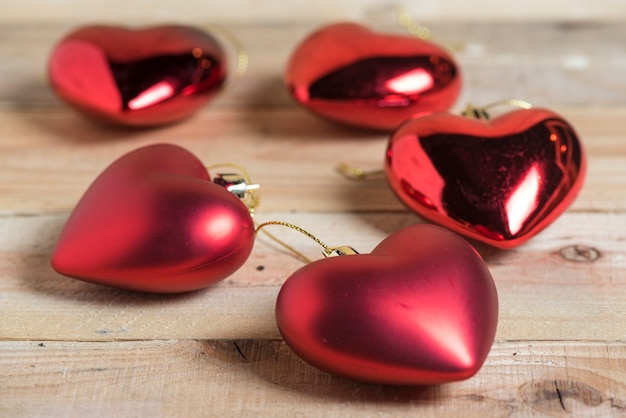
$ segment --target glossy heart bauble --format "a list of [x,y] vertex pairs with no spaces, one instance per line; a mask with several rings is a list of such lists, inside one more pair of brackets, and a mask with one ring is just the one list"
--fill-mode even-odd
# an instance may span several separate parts
[[545,109],[514,110],[490,121],[442,113],[416,118],[402,125],[390,138],[386,160],[386,173],[391,186],[395,192],[407,205],[424,218],[472,238],[500,248],[510,248],[523,243],[547,226],[566,210],[582,187],[586,166],[584,150],[573,128],[559,115]]
[[242,201],[223,187],[211,182],[203,163],[185,149],[173,145],[159,144],[138,149],[121,157],[101,173],[85,193],[70,216],[58,240],[52,258],[52,266],[59,273],[82,280],[128,289],[159,293],[173,293],[200,289],[227,277],[235,271],[246,261],[253,247],[254,226],[248,209]]
[[460,93],[461,81],[459,69],[451,56],[435,44],[408,36],[378,34],[360,25],[348,23],[341,23],[324,27],[313,33],[300,44],[293,53],[287,65],[285,76],[285,82],[293,97],[306,108],[326,118],[356,126],[384,130],[393,130],[403,121],[417,114],[425,112],[444,111],[452,106]]
[[437,384],[469,378],[479,370],[489,352],[495,336],[498,314],[497,291],[489,271],[478,253],[458,235],[434,225],[416,225],[396,232],[384,240],[369,254],[337,256],[316,261],[295,272],[284,284],[279,294],[276,307],[276,316],[278,327],[287,344],[307,362],[325,371],[352,379],[380,384],[413,385]]
[[87,26],[72,32],[59,42],[52,52],[49,62],[49,80],[54,90],[62,99],[82,112],[105,122],[133,126],[152,126],[170,123],[185,118],[197,110],[218,92],[224,83],[226,74],[225,54],[218,42],[208,34],[197,29],[181,26],[164,26],[135,30],[111,26]]

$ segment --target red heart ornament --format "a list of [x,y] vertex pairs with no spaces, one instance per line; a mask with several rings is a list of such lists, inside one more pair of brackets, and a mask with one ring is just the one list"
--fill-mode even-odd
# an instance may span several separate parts
[[238,269],[248,257],[253,246],[254,226],[248,209],[240,199],[223,187],[212,183],[202,162],[185,149],[170,144],[159,144],[141,148],[122,156],[99,175],[85,193],[71,214],[58,240],[52,256],[52,266],[57,272],[81,280],[133,290],[160,293],[184,292],[203,288],[228,276]]
[[49,60],[49,82],[59,97],[85,114],[109,123],[134,126],[152,126],[170,123],[188,116],[200,108],[221,89],[226,75],[225,54],[218,42],[208,34],[197,29],[183,26],[162,26],[136,30],[112,26],[87,26],[78,29],[69,34],[56,45]]
[[495,336],[498,313],[497,291],[489,270],[474,248],[456,234],[434,225],[415,225],[396,232],[385,239],[369,254],[332,257],[314,262],[295,272],[281,288],[276,305],[277,325],[286,343],[307,362],[325,371],[352,379],[381,384],[408,385],[436,384],[469,378],[479,370],[489,352]]
[[512,111],[492,120],[481,120],[444,113],[429,115],[411,120],[404,124],[391,136],[388,146],[385,168],[390,185],[401,200],[421,216],[466,236],[500,248],[511,248],[523,243],[554,221],[572,203],[583,184],[586,168],[585,154],[574,128],[560,116],[548,110],[535,108]]
[[447,110],[456,100],[461,88],[460,71],[452,57],[437,45],[414,37],[378,34],[358,24],[341,23],[323,27],[309,36],[295,49],[286,67],[285,82],[293,97],[306,108],[324,117],[341,122],[362,127],[384,130],[393,130],[403,121],[419,113]]

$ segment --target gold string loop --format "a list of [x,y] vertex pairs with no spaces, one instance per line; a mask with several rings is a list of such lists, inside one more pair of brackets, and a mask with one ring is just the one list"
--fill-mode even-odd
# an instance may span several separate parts
[[428,40],[431,36],[431,32],[429,28],[420,24],[414,20],[410,13],[406,9],[400,8],[397,13],[397,17],[398,23],[406,29],[408,33],[415,37],[424,40]]
[[470,103],[467,104],[466,109],[462,113],[463,116],[472,117],[478,119],[484,120],[488,120],[490,117],[488,110],[496,107],[505,106],[515,107],[523,109],[528,109],[532,108],[532,104],[526,101],[518,99],[507,99],[490,103],[481,107],[474,106]]
[[229,83],[228,89],[232,88],[246,73],[249,67],[249,55],[243,44],[238,37],[234,35],[231,31],[224,27],[217,25],[208,25],[206,28],[208,31],[218,35],[225,39],[236,52],[237,60],[237,64],[235,68],[235,77],[233,81]]
[[524,109],[528,109],[532,108],[532,103],[519,99],[506,99],[490,103],[482,107],[484,109],[490,109],[496,107],[503,106],[516,107]]
[[256,226],[255,232],[258,233],[260,231],[266,234],[271,239],[291,252],[306,263],[311,263],[312,260],[294,248],[267,231],[264,228],[271,225],[278,225],[287,227],[303,234],[314,241],[323,248],[323,256],[328,257],[359,254],[358,252],[352,248],[348,246],[330,247],[314,235],[299,226],[287,222],[279,221],[267,221]]
[[349,179],[356,180],[364,180],[373,177],[383,176],[385,173],[384,169],[368,170],[367,171],[361,168],[352,166],[345,163],[341,163],[336,167],[336,171],[341,174],[345,177]]

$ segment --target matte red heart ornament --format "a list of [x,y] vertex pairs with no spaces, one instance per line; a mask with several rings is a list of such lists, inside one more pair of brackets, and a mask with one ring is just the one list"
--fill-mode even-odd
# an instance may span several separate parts
[[498,301],[496,287],[486,265],[475,249],[455,233],[434,225],[415,225],[396,232],[385,239],[370,254],[348,255],[328,258],[313,262],[297,271],[282,286],[277,300],[276,317],[278,327],[286,343],[307,362],[330,373],[365,382],[400,385],[424,385],[444,383],[469,378],[480,369],[489,352],[495,336],[498,316]]
[[454,104],[462,87],[459,68],[452,57],[436,44],[410,36],[377,34],[360,25],[351,23],[340,23],[323,27],[309,36],[296,47],[287,64],[284,80],[293,97],[302,105],[318,115],[340,122],[361,127],[392,131],[403,121],[420,113],[446,110]]
[[586,169],[586,160],[584,150],[573,127],[557,114],[545,109],[534,108],[511,111],[491,120],[485,120],[443,113],[416,118],[402,125],[391,137],[388,145],[385,168],[390,185],[401,200],[422,217],[469,237],[500,248],[512,248],[525,242],[557,219],[573,201],[583,185]]
[[50,56],[48,70],[50,84],[59,97],[83,113],[103,121],[116,124],[134,126],[152,126],[170,123],[187,117],[204,105],[221,89],[226,77],[225,54],[218,42],[210,35],[195,28],[183,26],[161,26],[135,30],[113,26],[86,26],[71,32],[58,43]]
[[167,293],[183,292],[203,288],[229,276],[245,262],[252,250],[254,238],[254,226],[247,207],[240,199],[223,187],[212,182],[202,162],[187,150],[170,144],[158,144],[140,148],[121,157],[100,174],[85,193],[71,214],[58,240],[52,256],[52,266],[58,273],[86,281],[144,292]]

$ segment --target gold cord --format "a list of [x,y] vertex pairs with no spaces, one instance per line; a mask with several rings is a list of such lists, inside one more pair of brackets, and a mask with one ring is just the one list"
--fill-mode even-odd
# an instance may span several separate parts
[[405,28],[411,35],[420,39],[425,40],[429,39],[431,35],[431,32],[429,28],[421,25],[415,21],[407,10],[402,8],[397,11],[397,17],[399,24]]
[[218,34],[227,40],[235,50],[237,56],[236,77],[231,86],[245,75],[249,66],[249,55],[242,42],[229,30],[224,27],[216,25],[209,25],[207,28],[208,31]]
[[255,232],[257,233],[260,231],[265,233],[271,239],[291,252],[304,262],[311,264],[312,260],[294,248],[263,229],[267,226],[272,225],[277,225],[284,226],[299,232],[305,235],[314,241],[324,249],[323,253],[325,257],[341,256],[343,255],[358,254],[354,249],[348,246],[343,246],[331,248],[315,236],[302,228],[296,225],[287,222],[279,221],[268,221],[256,226]]
[[532,108],[532,104],[526,101],[518,99],[505,99],[507,100],[502,100],[490,103],[481,108],[485,110],[500,106],[504,106],[517,107],[524,109],[528,109]]
[[337,171],[345,177],[354,180],[363,180],[370,177],[384,175],[385,171],[382,169],[372,170],[366,171],[361,168],[352,166],[345,163],[340,163],[336,168]]
[[[279,221],[268,221],[256,226],[256,233],[257,233],[267,226],[272,225],[279,225],[287,227],[299,232],[307,236],[321,246],[324,250],[324,254],[330,254],[333,249],[328,246],[318,238],[302,228],[296,225],[287,222]],[[312,260],[291,246],[287,244],[270,233],[263,229],[263,231],[266,235],[279,244],[290,251],[306,263],[311,263]]]
[[471,117],[482,120],[486,120],[490,119],[490,114],[489,116],[488,110],[499,106],[508,106],[515,107],[523,109],[528,109],[532,108],[532,104],[526,101],[518,99],[508,99],[504,100],[493,102],[481,107],[477,107],[468,102],[466,109],[462,113],[463,116]]

